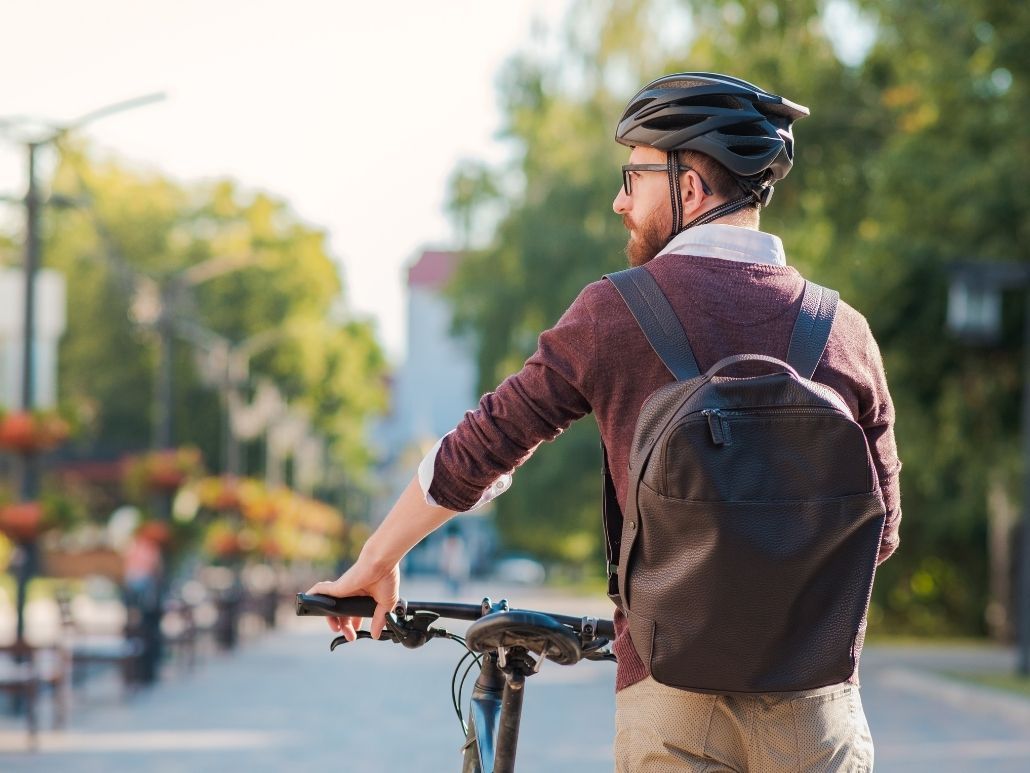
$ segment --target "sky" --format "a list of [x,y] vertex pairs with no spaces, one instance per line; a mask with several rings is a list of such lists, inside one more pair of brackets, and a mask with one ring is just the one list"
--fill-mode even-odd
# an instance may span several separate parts
[[[107,104],[155,92],[166,92],[166,100],[102,119],[80,131],[99,150],[189,184],[229,176],[249,191],[266,191],[286,201],[302,221],[325,229],[345,282],[347,302],[357,315],[374,318],[380,339],[392,361],[399,363],[404,349],[404,273],[423,246],[451,247],[454,232],[444,210],[447,179],[459,161],[470,157],[498,163],[512,150],[498,137],[501,121],[496,81],[505,60],[531,44],[534,21],[552,30],[558,27],[570,0],[395,0],[387,3],[317,0],[295,2],[260,0],[32,0],[0,0],[0,72],[0,116],[29,115],[61,124]],[[25,194],[24,150],[0,138],[0,197]],[[0,215],[5,226],[18,222],[19,210],[6,205]]]

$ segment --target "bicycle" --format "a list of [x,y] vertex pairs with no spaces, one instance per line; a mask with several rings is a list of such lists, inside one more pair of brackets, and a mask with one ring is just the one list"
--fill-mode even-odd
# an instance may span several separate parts
[[[511,609],[504,598],[496,604],[486,597],[479,605],[445,602],[399,601],[388,618],[380,640],[397,642],[412,650],[437,637],[459,642],[466,650],[452,676],[452,701],[464,734],[462,773],[513,773],[525,684],[525,679],[539,672],[545,658],[562,665],[573,665],[581,660],[616,661],[609,646],[615,635],[613,621],[588,617],[575,617],[531,610]],[[320,594],[297,594],[296,615],[372,617],[376,604],[371,597],[337,598]],[[462,717],[461,697],[467,676],[477,663],[481,668],[470,698],[468,722]],[[441,618],[472,621],[463,638],[434,624]],[[331,652],[348,640],[340,635],[330,643]],[[372,638],[370,632],[358,631],[356,640]],[[469,658],[471,658],[459,682],[458,673]]]

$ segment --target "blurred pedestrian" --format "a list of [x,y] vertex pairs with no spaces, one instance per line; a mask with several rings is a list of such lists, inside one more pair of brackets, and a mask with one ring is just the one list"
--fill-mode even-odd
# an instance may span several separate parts
[[440,571],[450,595],[455,596],[459,595],[463,585],[468,579],[470,571],[470,561],[465,541],[457,524],[450,523],[448,527],[440,549]]

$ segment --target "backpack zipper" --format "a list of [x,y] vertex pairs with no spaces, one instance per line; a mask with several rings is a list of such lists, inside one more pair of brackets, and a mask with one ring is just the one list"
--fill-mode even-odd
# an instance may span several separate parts
[[701,411],[701,415],[706,417],[714,445],[732,445],[729,416],[743,416],[759,414],[765,411],[773,410],[780,414],[840,413],[837,409],[823,406],[812,406],[793,408],[786,408],[779,406],[772,406],[765,408],[741,409],[705,409]]
[[730,434],[730,427],[723,411],[719,409],[705,409],[700,413],[707,418],[708,423],[713,442],[717,445],[730,445],[732,441]]

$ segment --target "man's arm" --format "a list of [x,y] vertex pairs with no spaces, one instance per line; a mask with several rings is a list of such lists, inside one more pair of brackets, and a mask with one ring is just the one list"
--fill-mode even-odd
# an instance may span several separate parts
[[[494,392],[483,396],[478,410],[469,412],[456,429],[441,441],[430,481],[425,491],[416,474],[381,525],[363,547],[356,563],[336,581],[316,583],[309,592],[338,596],[371,595],[377,603],[370,630],[377,639],[385,625],[386,614],[393,609],[399,595],[399,561],[416,544],[459,512],[467,511],[481,499],[485,490],[524,461],[540,442],[552,439],[573,421],[592,409],[583,391],[593,363],[593,320],[586,297],[600,282],[585,289],[554,327],[541,334],[537,350],[520,372],[506,379]],[[328,618],[330,627],[353,641],[360,618]]]
[[[320,593],[336,597],[359,596],[372,596],[377,602],[370,629],[372,636],[378,639],[385,625],[386,614],[394,608],[399,596],[399,563],[409,550],[455,515],[455,511],[427,504],[417,476],[408,485],[385,519],[365,543],[355,564],[336,580],[316,583],[307,593]],[[327,617],[330,628],[341,633],[350,641],[354,641],[361,618],[339,617]]]

